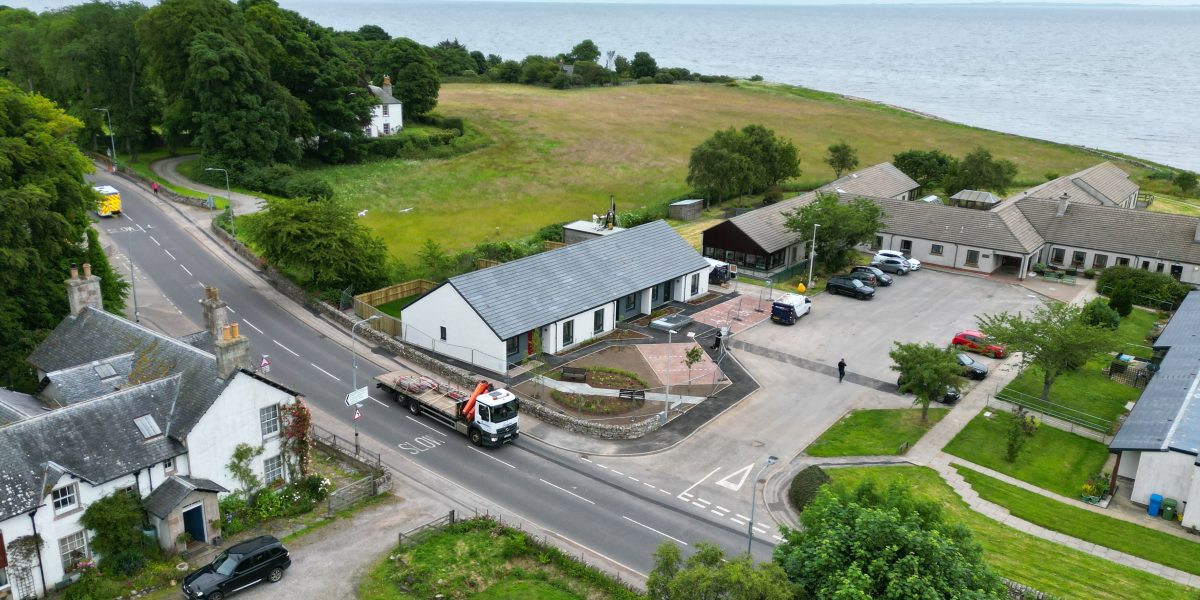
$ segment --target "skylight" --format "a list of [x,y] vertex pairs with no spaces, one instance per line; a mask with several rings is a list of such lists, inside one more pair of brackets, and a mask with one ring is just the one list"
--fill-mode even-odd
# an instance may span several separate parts
[[161,430],[152,416],[148,414],[136,418],[134,421],[139,430],[145,439],[149,439],[162,434]]
[[115,376],[116,374],[114,367],[108,363],[103,363],[93,366],[94,370],[100,379],[104,379]]

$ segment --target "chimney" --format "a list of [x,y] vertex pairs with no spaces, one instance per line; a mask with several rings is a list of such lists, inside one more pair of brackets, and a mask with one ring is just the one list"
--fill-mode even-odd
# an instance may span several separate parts
[[1065,193],[1059,198],[1056,214],[1056,217],[1063,217],[1068,209],[1069,201],[1069,195]]
[[83,263],[83,275],[80,276],[76,266],[72,264],[69,278],[66,282],[71,315],[76,316],[82,312],[86,306],[91,306],[103,310],[100,282],[100,277],[91,274],[91,267],[89,263]]
[[249,340],[239,334],[237,322],[229,325],[224,325],[221,329],[221,336],[215,343],[215,351],[218,377],[224,380],[229,378],[240,368],[246,368],[250,366]]
[[1200,221],[1198,221],[1194,235],[1194,241],[1196,242],[1200,242]]
[[204,326],[214,340],[220,339],[223,327],[228,324],[229,320],[227,304],[219,296],[219,290],[215,287],[205,287],[205,296],[200,302],[203,308]]
[[392,95],[392,81],[389,75],[385,75],[382,84],[382,88],[388,95]]

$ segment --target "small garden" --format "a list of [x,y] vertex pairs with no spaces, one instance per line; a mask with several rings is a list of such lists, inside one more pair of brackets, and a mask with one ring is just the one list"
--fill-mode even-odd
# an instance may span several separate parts
[[807,455],[820,457],[894,455],[902,454],[943,418],[950,410],[945,408],[930,408],[927,421],[921,421],[921,409],[894,409],[858,410],[850,412],[827,430],[804,451]]

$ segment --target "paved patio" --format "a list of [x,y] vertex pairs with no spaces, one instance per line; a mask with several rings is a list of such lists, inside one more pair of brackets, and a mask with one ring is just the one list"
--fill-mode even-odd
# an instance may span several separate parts
[[692,315],[694,320],[716,328],[729,327],[731,332],[736,334],[749,328],[769,318],[772,301],[766,295],[755,295],[753,290],[762,288],[748,288],[748,292]]

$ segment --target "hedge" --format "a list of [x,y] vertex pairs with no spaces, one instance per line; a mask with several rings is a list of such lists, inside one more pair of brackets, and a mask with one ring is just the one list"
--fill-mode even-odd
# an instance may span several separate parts
[[818,466],[814,465],[806,468],[796,475],[789,486],[788,498],[792,506],[796,511],[801,512],[815,497],[819,489],[824,485],[831,482],[831,478]]
[[[1186,296],[1194,288],[1176,280],[1169,275],[1125,266],[1114,266],[1104,270],[1097,280],[1097,289],[1106,294],[1124,285],[1128,285],[1134,297],[1134,302],[1143,305],[1148,300],[1156,300],[1170,303],[1172,309],[1177,308]],[[1163,308],[1159,306],[1147,306],[1151,308]]]

